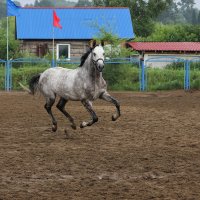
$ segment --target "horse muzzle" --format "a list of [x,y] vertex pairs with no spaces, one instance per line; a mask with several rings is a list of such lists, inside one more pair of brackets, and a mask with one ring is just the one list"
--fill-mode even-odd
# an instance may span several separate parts
[[104,68],[104,60],[102,59],[97,59],[99,60],[95,61],[96,69],[100,72],[102,72]]

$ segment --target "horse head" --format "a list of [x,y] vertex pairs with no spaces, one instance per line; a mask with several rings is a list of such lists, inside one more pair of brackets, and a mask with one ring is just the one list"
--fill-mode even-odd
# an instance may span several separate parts
[[103,48],[104,44],[102,41],[101,44],[97,45],[96,46],[96,42],[93,43],[92,54],[92,58],[91,56],[92,61],[96,68],[99,72],[102,72],[104,67],[104,50]]

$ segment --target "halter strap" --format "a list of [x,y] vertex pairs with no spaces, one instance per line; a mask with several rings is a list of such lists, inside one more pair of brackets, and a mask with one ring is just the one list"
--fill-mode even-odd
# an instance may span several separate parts
[[101,58],[97,59],[96,61],[92,59],[92,62],[96,65],[98,64],[96,63],[100,60],[102,60],[104,64],[104,60]]

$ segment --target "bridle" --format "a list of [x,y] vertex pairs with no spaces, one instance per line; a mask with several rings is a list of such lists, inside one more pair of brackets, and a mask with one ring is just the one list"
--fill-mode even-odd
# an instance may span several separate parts
[[[96,60],[92,59],[92,61],[96,68],[98,65],[97,64],[99,60],[100,62],[100,59],[103,63],[104,65],[104,59],[102,58],[100,58]],[[94,49],[96,46],[93,48]],[[93,52],[92,53],[93,55]]]
[[93,64],[96,66],[97,66],[98,61],[101,60],[104,64],[104,59],[100,58],[96,60],[94,60],[92,59]]

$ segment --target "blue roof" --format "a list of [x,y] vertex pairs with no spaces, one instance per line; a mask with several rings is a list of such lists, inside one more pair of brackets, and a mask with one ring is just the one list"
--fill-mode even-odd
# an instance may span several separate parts
[[[98,36],[99,30],[97,27],[106,27],[107,31],[111,32],[121,38],[134,38],[134,34],[129,8],[78,8],[55,8],[56,14],[60,19],[60,23],[63,29],[54,28],[54,39],[91,39]],[[21,8],[16,18],[17,24],[17,39],[53,39],[53,8]]]

